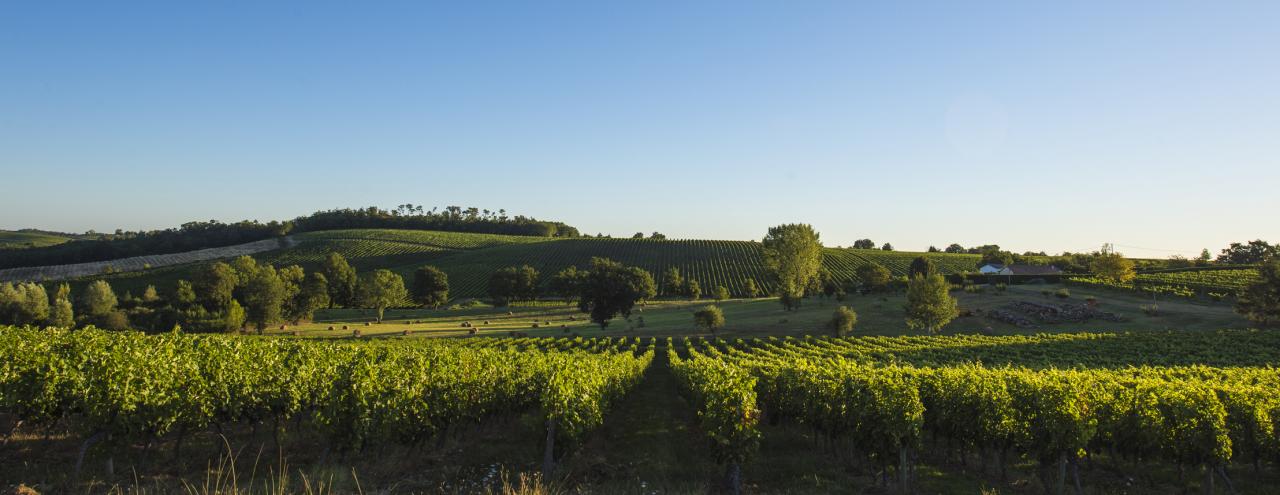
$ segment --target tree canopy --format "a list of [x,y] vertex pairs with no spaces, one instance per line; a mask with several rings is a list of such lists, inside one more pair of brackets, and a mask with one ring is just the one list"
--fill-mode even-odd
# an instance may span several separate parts
[[[765,264],[770,274],[778,283],[779,291],[785,300],[795,301],[804,296],[805,291],[817,274],[822,258],[822,245],[817,232],[809,224],[786,224],[770,228],[762,243]],[[784,307],[791,309],[791,305],[784,302]]]
[[425,307],[438,308],[449,301],[449,286],[447,274],[435,266],[428,265],[415,269],[412,287],[412,296],[415,303]]
[[924,329],[931,334],[936,333],[958,315],[957,301],[949,293],[950,285],[941,274],[936,273],[927,276],[917,275],[909,281],[907,290],[906,321],[909,328],[916,329]]
[[581,280],[578,306],[581,311],[589,313],[592,321],[600,325],[602,330],[608,327],[610,320],[620,315],[629,318],[635,305],[656,295],[656,289],[652,276],[646,271],[637,267],[628,267],[616,261],[598,257],[592,259],[589,269]]
[[362,306],[375,309],[379,323],[383,320],[385,309],[401,303],[407,299],[408,294],[401,276],[387,269],[379,269],[360,278],[358,289],[358,299]]

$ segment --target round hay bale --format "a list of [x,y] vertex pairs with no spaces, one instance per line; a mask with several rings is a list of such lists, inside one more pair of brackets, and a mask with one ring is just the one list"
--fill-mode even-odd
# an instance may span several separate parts
[[335,330],[335,327],[331,325],[327,327],[328,332],[329,331],[331,331]]
[[361,332],[362,331],[358,329],[354,329],[352,335],[355,338],[359,338],[362,336]]
[[404,336],[408,336],[411,335],[412,331],[408,329],[406,329],[402,331],[402,335]]
[[485,325],[489,325],[491,323],[487,320],[486,320],[482,323]]
[[349,326],[347,325],[342,325],[342,330],[347,331],[345,330],[349,330]]
[[535,322],[535,323],[532,324],[532,328],[539,328],[539,324]]
[[364,326],[371,326],[371,322],[364,322]]
[[300,331],[296,330],[294,330],[289,333],[293,336],[296,337],[302,336],[301,335]]
[[477,331],[475,328],[471,328],[468,332],[469,335],[476,335]]
[[279,330],[285,330],[289,327],[287,325],[283,324],[279,326]]

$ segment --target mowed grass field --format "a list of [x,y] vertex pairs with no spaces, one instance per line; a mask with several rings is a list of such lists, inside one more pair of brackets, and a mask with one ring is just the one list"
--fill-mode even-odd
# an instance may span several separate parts
[[[304,233],[292,236],[293,247],[253,255],[261,262],[282,266],[296,264],[314,270],[331,251],[341,254],[360,272],[388,268],[410,281],[414,269],[427,264],[441,268],[450,278],[451,296],[455,298],[484,297],[489,276],[496,270],[510,266],[529,265],[540,271],[544,284],[557,272],[569,266],[586,267],[593,257],[604,257],[648,270],[661,288],[666,269],[677,267],[686,279],[697,280],[706,294],[718,286],[726,286],[734,296],[745,296],[745,281],[752,278],[765,293],[771,289],[762,259],[760,243],[749,241],[576,238],[562,239],[520,236],[386,229],[355,229]],[[857,267],[874,262],[886,266],[895,275],[906,275],[911,260],[922,255],[931,258],[945,274],[974,270],[979,259],[978,255],[827,248],[824,252],[823,264],[839,281],[853,280]],[[190,264],[135,272],[89,277],[75,282],[76,287],[97,279],[107,280],[121,293],[128,291],[139,293],[148,285],[154,285],[163,292],[172,288],[178,279],[190,279],[201,264]]]
[[[837,305],[848,305],[858,313],[857,335],[899,335],[920,333],[906,327],[903,317],[904,296],[893,294],[848,296],[844,302],[813,297],[806,300],[798,311],[786,312],[775,298],[687,301],[665,300],[651,302],[637,309],[630,321],[617,318],[603,331],[573,306],[563,302],[549,301],[498,308],[486,306],[463,309],[388,309],[381,324],[376,323],[374,310],[343,309],[320,310],[314,322],[272,329],[267,333],[319,338],[350,338],[357,329],[363,337],[419,338],[424,337],[464,337],[470,335],[465,323],[471,323],[479,336],[505,336],[517,331],[533,336],[652,336],[711,335],[693,325],[692,313],[708,304],[717,304],[725,312],[726,326],[715,333],[724,337],[821,334]],[[1250,327],[1246,320],[1233,312],[1230,304],[1171,299],[1155,301],[1135,294],[1071,287],[1072,298],[1045,297],[1041,292],[1058,290],[1060,285],[1011,285],[1004,294],[952,292],[963,309],[976,314],[958,318],[943,330],[943,334],[987,334],[1000,335],[1045,332],[1183,330],[1212,330]],[[1024,328],[989,318],[984,314],[1018,301],[1055,304],[1081,304],[1090,296],[1097,298],[1099,309],[1122,317],[1121,322],[1095,320],[1083,323],[1040,324],[1033,328]],[[1160,308],[1156,316],[1148,316],[1141,308],[1155,303]]]
[[0,230],[0,250],[9,249],[21,249],[35,247],[43,247],[61,244],[72,240],[71,238],[55,235],[37,232],[31,232],[9,231]]

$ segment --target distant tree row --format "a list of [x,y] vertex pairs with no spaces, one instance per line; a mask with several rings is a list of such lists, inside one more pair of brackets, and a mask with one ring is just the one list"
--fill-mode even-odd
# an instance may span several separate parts
[[[619,316],[629,318],[635,305],[656,297],[657,291],[652,275],[639,267],[630,267],[605,258],[596,257],[591,259],[589,267],[583,270],[571,265],[558,273],[548,282],[550,292],[571,302],[575,300],[580,311],[590,314],[591,320],[605,329],[613,318]],[[498,270],[491,275],[488,286],[489,295],[495,304],[502,306],[515,302],[536,300],[539,295],[539,272],[528,265],[520,267],[510,267]]]
[[415,272],[411,290],[406,289],[403,279],[392,271],[382,269],[359,275],[340,254],[331,253],[318,270],[309,273],[297,264],[278,269],[247,256],[203,266],[189,280],[178,280],[171,293],[161,295],[154,286],[148,286],[140,298],[128,293],[118,298],[108,282],[101,280],[90,283],[73,305],[68,284],[60,284],[51,295],[40,283],[0,284],[0,323],[68,327],[91,325],[111,329],[134,328],[151,331],[167,331],[176,325],[193,332],[231,332],[250,325],[260,330],[282,322],[295,323],[311,320],[316,310],[327,307],[373,308],[380,322],[387,308],[412,304],[437,308],[449,300],[448,276],[435,267],[425,266]]
[[101,235],[94,239],[72,241],[52,246],[0,251],[0,268],[53,265],[100,261],[146,255],[174,253],[246,243],[299,232],[359,228],[394,228],[549,237],[578,237],[578,230],[561,222],[545,221],[518,215],[509,217],[505,210],[494,211],[450,206],[441,210],[406,204],[389,211],[376,207],[320,211],[288,221],[263,223],[248,220],[234,223],[223,223],[213,220],[206,222],[190,222],[171,229],[131,232],[117,230],[115,234]]

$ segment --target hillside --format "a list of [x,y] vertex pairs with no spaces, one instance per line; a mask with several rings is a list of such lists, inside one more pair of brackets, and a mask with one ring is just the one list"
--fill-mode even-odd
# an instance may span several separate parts
[[0,250],[9,249],[22,249],[58,245],[73,240],[71,237],[35,231],[8,231],[0,230]]
[[[586,266],[592,257],[606,257],[651,271],[660,287],[664,271],[671,266],[679,268],[684,277],[698,280],[705,293],[722,284],[736,295],[744,294],[744,281],[751,277],[766,291],[771,289],[766,277],[759,243],[748,241],[621,239],[603,238],[558,238],[383,229],[354,229],[303,233],[292,236],[293,247],[254,254],[257,260],[281,266],[297,264],[309,269],[316,268],[329,252],[342,253],[360,272],[387,267],[409,279],[414,269],[425,264],[435,265],[449,274],[453,297],[482,297],[490,274],[500,268],[527,264],[539,270],[545,280],[558,271],[569,266]],[[922,254],[934,260],[946,274],[974,269],[978,255],[931,253],[917,253],[828,248],[824,254],[824,264],[840,281],[852,279],[856,268],[870,262],[880,263],[897,275],[905,275],[912,259]],[[150,283],[164,289],[180,278],[189,278],[197,263],[145,272],[102,276],[119,289],[138,291]]]

